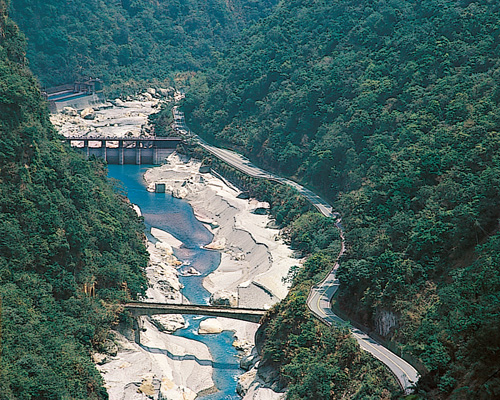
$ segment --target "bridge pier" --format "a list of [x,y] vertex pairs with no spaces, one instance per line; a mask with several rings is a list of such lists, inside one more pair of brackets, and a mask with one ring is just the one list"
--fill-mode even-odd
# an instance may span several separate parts
[[134,329],[134,340],[136,344],[140,345],[141,343],[140,337],[142,329],[143,329],[143,325],[142,321],[141,316],[137,315],[138,316],[134,316],[133,331]]
[[119,142],[119,159],[118,163],[119,165],[123,165],[124,163],[124,149],[123,142]]

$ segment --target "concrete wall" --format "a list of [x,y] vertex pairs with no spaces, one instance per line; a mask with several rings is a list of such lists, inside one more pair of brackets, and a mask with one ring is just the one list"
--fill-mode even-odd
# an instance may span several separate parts
[[129,164],[137,165],[148,164],[157,165],[163,163],[168,156],[173,153],[175,149],[163,148],[158,148],[154,147],[150,148],[140,148],[142,147],[126,148],[122,147],[116,148],[108,148],[104,146],[98,148],[90,147],[76,148],[84,153],[87,158],[93,155],[96,157],[105,159],[108,164],[120,164],[118,165]]
[[82,110],[86,108],[91,107],[95,105],[103,104],[105,101],[104,95],[100,94],[94,94],[74,99],[70,99],[63,101],[58,102],[52,101],[49,104],[49,109],[53,112],[57,111],[61,111],[65,107],[72,107],[78,110]]

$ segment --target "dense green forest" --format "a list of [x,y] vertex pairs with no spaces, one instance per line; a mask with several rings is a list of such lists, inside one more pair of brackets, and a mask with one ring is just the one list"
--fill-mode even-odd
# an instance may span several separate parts
[[145,291],[146,282],[143,272],[148,259],[143,240],[143,224],[121,193],[109,185],[106,167],[99,160],[86,161],[62,143],[49,121],[47,107],[41,96],[35,79],[27,67],[24,39],[17,27],[7,16],[5,0],[0,0],[0,296],[1,304],[0,349],[0,399],[104,399],[108,396],[102,385],[102,379],[91,360],[91,352],[101,349],[107,338],[109,328],[118,320],[119,310],[118,301],[133,298]]
[[[331,200],[342,214],[348,248],[338,273],[342,286],[335,306],[358,322],[391,340],[423,364],[419,393],[430,398],[500,398],[500,234],[499,229],[500,139],[500,4],[492,0],[291,0],[278,2],[273,0],[183,1],[123,0],[119,2],[11,0],[13,15],[27,34],[29,63],[46,87],[86,75],[100,76],[109,87],[134,88],[146,81],[170,79],[177,71],[193,79],[184,107],[190,128],[214,141],[240,150],[262,165],[309,185]],[[2,397],[11,398],[14,392],[21,398],[104,398],[101,379],[88,358],[92,347],[99,347],[116,315],[109,302],[142,292],[145,283],[140,272],[146,261],[138,220],[117,192],[107,186],[104,167],[97,161],[87,163],[67,151],[57,140],[26,64],[24,41],[6,14],[4,0],[0,0],[0,271],[2,303]],[[288,224],[292,245],[312,256],[290,279],[295,283],[289,297],[273,310],[265,328],[264,363],[278,369],[291,398],[389,397],[395,393],[379,366],[361,353],[343,329],[331,332],[313,322],[303,306],[308,287],[333,263],[337,239],[328,224],[315,214],[299,217],[308,207],[292,193],[258,186],[272,203],[279,223]],[[82,293],[83,284],[95,284],[97,296],[91,299]],[[367,386],[352,384],[363,376],[373,383]],[[325,369],[331,379],[316,386]],[[215,65],[204,73],[195,73],[213,61]]]
[[271,15],[251,27],[218,58],[214,68],[196,76],[183,106],[191,129],[211,140],[240,150],[258,163],[310,185],[330,199],[342,214],[348,248],[338,273],[343,285],[336,305],[358,322],[400,344],[404,353],[420,359],[425,368],[419,391],[433,398],[500,398],[500,256],[500,192],[499,128],[500,118],[500,4],[496,1],[449,0],[393,1],[345,0],[292,0],[280,2]]
[[77,1],[55,0],[11,0],[12,16],[28,39],[28,56],[32,70],[44,86],[72,83],[72,79],[84,76],[100,77],[109,91],[117,87],[112,84],[120,84],[119,89],[126,91],[126,85],[135,90],[144,82],[172,80],[174,73],[180,72],[188,76],[208,63],[220,49],[250,23],[267,14],[277,0],[125,0],[109,2],[98,0]]

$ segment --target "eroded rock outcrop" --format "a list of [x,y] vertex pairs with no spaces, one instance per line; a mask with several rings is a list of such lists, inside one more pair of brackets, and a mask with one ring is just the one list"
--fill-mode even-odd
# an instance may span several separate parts
[[238,297],[236,293],[225,290],[220,290],[211,294],[210,298],[209,300],[210,304],[219,306],[238,307]]
[[171,333],[175,332],[176,330],[184,328],[186,324],[185,320],[182,315],[176,314],[172,314],[168,315],[152,315],[151,320],[156,327],[162,332]]

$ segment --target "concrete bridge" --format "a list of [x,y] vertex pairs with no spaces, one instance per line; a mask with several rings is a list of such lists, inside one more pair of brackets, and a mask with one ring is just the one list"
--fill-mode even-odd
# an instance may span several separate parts
[[87,158],[93,155],[102,158],[109,164],[133,164],[137,165],[146,164],[159,164],[176,149],[177,145],[181,143],[182,139],[178,137],[152,137],[130,138],[100,137],[93,138],[83,137],[65,137],[64,140],[70,143],[72,147],[78,148],[85,154]]
[[125,308],[131,312],[134,317],[145,315],[172,314],[186,314],[199,315],[229,318],[258,323],[267,311],[262,309],[240,308],[235,308],[220,306],[184,304],[152,303],[136,302],[124,304]]

